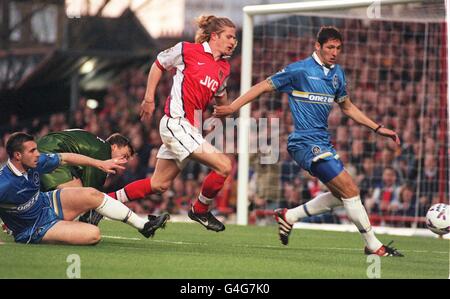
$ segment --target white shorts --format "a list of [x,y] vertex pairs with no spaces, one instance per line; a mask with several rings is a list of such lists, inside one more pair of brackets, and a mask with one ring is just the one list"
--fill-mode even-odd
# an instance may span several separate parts
[[159,130],[163,144],[160,148],[157,154],[157,158],[171,160],[175,160],[175,161],[181,170],[188,160],[185,159],[200,146],[205,141],[203,137],[194,126],[189,123],[189,121],[184,118],[171,118],[166,115],[161,118]]

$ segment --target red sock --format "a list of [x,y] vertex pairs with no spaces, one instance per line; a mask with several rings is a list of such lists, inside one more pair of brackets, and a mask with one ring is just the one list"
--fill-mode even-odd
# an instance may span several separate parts
[[208,212],[209,207],[210,206],[206,204],[201,202],[199,199],[196,199],[193,205],[193,211],[196,213],[203,214]]
[[218,174],[214,171],[211,171],[206,177],[203,183],[201,193],[204,196],[211,199],[215,198],[218,193],[222,188],[226,179],[227,178]]
[[108,195],[122,202],[126,202],[132,200],[142,199],[147,195],[152,194],[151,183],[151,178],[147,178],[139,180],[130,183],[123,188],[115,192],[109,193]]
[[[204,181],[202,186],[201,195],[209,199],[214,199],[218,193],[222,188],[226,179],[226,177],[219,175],[215,171],[211,171],[206,177]],[[201,202],[198,198],[193,204],[193,208],[195,213],[206,213],[208,210],[209,204]]]

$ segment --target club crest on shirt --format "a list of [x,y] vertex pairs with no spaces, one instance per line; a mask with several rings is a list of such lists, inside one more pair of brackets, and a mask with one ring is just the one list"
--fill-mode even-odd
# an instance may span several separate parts
[[314,145],[312,148],[312,153],[317,156],[318,155],[321,153],[321,150],[319,146]]
[[333,77],[332,82],[334,88],[337,89],[339,85],[339,79],[337,74],[336,73]]
[[218,76],[219,74],[219,80],[221,81],[223,79],[224,75],[223,71],[220,69],[219,72]]
[[36,172],[34,172],[33,175],[33,183],[35,186],[39,186],[40,182],[40,178],[38,173]]

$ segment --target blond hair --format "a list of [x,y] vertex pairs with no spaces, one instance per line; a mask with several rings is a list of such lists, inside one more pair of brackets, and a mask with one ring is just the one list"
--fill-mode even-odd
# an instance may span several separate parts
[[224,31],[224,27],[236,28],[235,24],[229,19],[224,17],[217,17],[213,15],[206,16],[202,15],[195,20],[199,29],[197,31],[195,37],[195,42],[198,43],[209,42],[212,33],[214,32],[218,34],[222,33]]

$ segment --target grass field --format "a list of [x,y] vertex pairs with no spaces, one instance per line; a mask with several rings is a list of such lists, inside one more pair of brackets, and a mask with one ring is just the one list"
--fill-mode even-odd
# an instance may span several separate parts
[[[158,230],[154,239],[146,239],[129,226],[109,221],[101,221],[101,227],[103,239],[97,246],[90,247],[45,245],[29,245],[15,244],[11,238],[1,232],[0,241],[0,278],[66,278],[66,270],[70,264],[66,260],[69,255],[78,254],[81,262],[81,278],[221,278],[228,279],[295,278],[367,278],[366,272],[371,263],[362,252],[363,242],[358,234],[294,229],[289,246],[283,246],[279,243],[276,226],[261,227],[228,225],[224,232],[218,233],[207,231],[197,223],[168,223],[166,230]],[[391,240],[395,240],[394,245],[405,254],[405,258],[382,258],[380,268],[381,278],[449,278],[449,241],[434,238],[404,237],[380,235],[380,239],[386,243]]]

